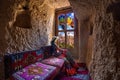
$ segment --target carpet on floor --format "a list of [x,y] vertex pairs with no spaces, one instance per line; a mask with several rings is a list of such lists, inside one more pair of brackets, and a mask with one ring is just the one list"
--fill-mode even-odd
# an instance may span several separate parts
[[61,71],[56,77],[54,80],[91,80],[91,79],[88,69],[87,69],[85,64],[83,63],[78,63],[79,67],[77,70],[77,73],[71,76],[66,75],[65,73]]

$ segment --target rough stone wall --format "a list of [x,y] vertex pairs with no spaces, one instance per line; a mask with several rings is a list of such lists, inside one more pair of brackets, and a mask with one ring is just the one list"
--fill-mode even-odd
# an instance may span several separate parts
[[[52,28],[53,22],[49,22],[54,20],[54,9],[50,7],[46,4],[42,5],[39,0],[29,0],[32,2],[28,3],[31,5],[29,7],[31,12],[30,14],[31,20],[31,24],[32,28],[22,28],[18,26],[15,26],[13,25],[16,19],[18,9],[18,5],[20,5],[24,3],[24,0],[20,1],[21,0],[11,0],[13,1],[7,0],[2,0],[1,11],[2,9],[0,16],[1,29],[0,31],[1,35],[0,40],[1,41],[0,44],[1,44],[0,49],[0,54],[3,55],[6,53],[13,53],[18,52],[31,50],[38,49],[42,46],[48,45],[49,41],[50,35],[52,35]],[[1,68],[0,73],[0,80],[3,80],[3,75],[1,74],[4,74],[2,70],[4,70],[5,69]],[[23,22],[28,19],[22,19]],[[2,62],[0,65],[3,67],[3,66]],[[3,60],[2,58],[2,60],[1,63]]]
[[[112,1],[111,0],[105,1],[107,0],[98,0],[98,2],[97,0],[95,4],[96,12],[96,16],[94,32],[94,51],[92,67],[93,77],[94,80],[119,80],[120,78],[120,65],[119,67],[120,62],[118,61],[120,61],[118,56],[120,56],[120,46],[119,42],[120,42],[118,38],[120,37],[120,32],[119,34],[120,30],[119,28],[120,26],[120,21],[116,21],[114,18],[113,13],[107,13],[107,11],[108,7],[112,4]],[[118,1],[120,1],[120,0],[113,1],[113,2],[118,3]],[[119,11],[120,5],[118,9],[117,11]],[[114,9],[115,11],[115,8]]]
[[93,35],[89,35],[88,42],[87,52],[86,59],[86,63],[87,65],[89,71],[91,67],[91,62],[93,54]]
[[[40,2],[36,0],[37,1],[32,0],[34,1],[31,0],[30,5],[31,16],[31,20],[32,28],[22,28],[18,26],[14,26],[12,25],[14,22],[15,21],[11,19],[17,18],[14,16],[18,14],[16,14],[17,8],[14,7],[17,7],[16,4],[21,4],[16,2],[14,5],[10,5],[12,6],[12,9],[14,9],[12,13],[15,14],[9,18],[12,18],[10,19],[12,20],[7,23],[8,25],[6,29],[7,33],[6,36],[7,44],[8,44],[6,52],[14,52],[23,51],[37,49],[41,47],[41,46],[48,45],[48,36],[49,28],[50,28],[52,27],[48,26],[52,24],[48,24],[48,20],[49,18],[54,19],[48,14],[55,14],[53,13],[49,13],[50,11],[48,10],[53,10],[54,12],[54,10],[45,4],[43,5],[37,4]],[[52,17],[54,17],[53,15]]]
[[69,7],[70,5],[69,1],[67,0],[46,0],[45,2],[50,6],[56,9],[58,8]]
[[[15,26],[13,25],[16,20],[17,12],[19,12],[19,5],[25,4],[24,3],[25,0],[20,1],[18,0],[11,0],[13,1],[7,0],[2,0],[1,5],[1,9],[0,20],[2,24],[1,25],[1,31],[0,29],[1,34],[0,34],[2,37],[0,39],[2,46],[0,46],[0,51],[4,53],[4,51],[9,52],[14,52],[28,50],[40,48],[41,46],[49,44],[48,43],[48,37],[51,31],[53,23],[52,23],[54,16],[54,9],[50,7],[46,4],[43,5],[43,4],[42,0],[41,0],[41,4],[39,0],[33,1],[35,0],[31,0],[30,5],[29,7],[31,12],[30,14],[32,26],[32,28],[22,28],[18,26]],[[22,19],[21,21],[26,21]]]
[[78,53],[79,57],[79,62],[85,63],[87,62],[85,61],[89,59],[86,59],[87,53],[88,47],[89,31],[90,26],[93,26],[94,11],[92,7],[92,2],[91,4],[89,0],[85,3],[84,0],[76,0],[72,1],[74,0],[69,0],[73,9],[74,12],[78,20],[78,23],[81,24],[77,27],[79,27],[78,30],[79,28],[78,32],[79,31],[80,38],[79,36],[80,40],[79,38],[80,42],[79,40],[80,44],[79,45],[80,53]]
[[[119,6],[120,0],[73,0],[68,0],[70,1],[77,16],[77,18],[81,18],[82,15],[80,16],[79,14],[87,14],[83,12],[85,11],[88,13],[91,13],[87,8],[89,5],[87,6],[88,3],[92,4],[91,6],[93,6],[95,10],[95,21],[93,21],[94,26],[93,37],[93,48],[92,59],[90,63],[91,63],[91,67],[90,69],[93,80],[120,80],[120,57],[119,59],[120,53],[120,27],[120,18],[118,14],[120,14],[120,4]],[[113,4],[115,5],[110,8],[108,8],[111,4]],[[85,16],[83,16],[82,18],[83,20]],[[82,7],[86,7],[86,8],[82,8]],[[82,53],[80,54],[85,54],[83,53]],[[93,7],[89,7],[91,8]],[[81,10],[83,9],[83,11]],[[88,12],[86,11],[88,10]],[[117,14],[117,18],[116,16]],[[85,56],[84,57],[85,59]]]
[[[53,34],[54,10],[57,8],[68,6],[69,6],[69,4],[68,0],[65,0],[64,2],[52,0],[30,0],[29,3],[29,8],[30,14],[29,12],[31,19],[31,24],[32,28],[23,28],[14,25],[14,22],[17,21],[16,18],[20,12],[19,7],[25,4],[25,0],[10,0],[1,1],[5,4],[2,5],[2,8],[4,7],[7,9],[0,15],[4,18],[3,19],[7,19],[9,20],[5,20],[5,22],[2,28],[4,29],[1,35],[6,38],[1,38],[3,42],[0,42],[5,46],[6,43],[6,47],[2,47],[0,49],[6,52],[15,52],[24,51],[28,50],[37,49],[44,45],[48,45],[50,41]],[[24,20],[24,18],[21,20],[22,22],[23,25],[25,21],[26,22],[27,19],[25,18]],[[5,17],[6,13],[8,15]],[[2,24],[3,21],[1,21]],[[4,9],[0,9],[2,10]],[[0,19],[2,20],[2,18]],[[19,22],[18,23],[19,25]]]
[[[0,3],[0,39],[0,75],[0,80],[3,80],[4,74],[3,68],[4,68],[3,60],[2,58],[5,53],[14,53],[18,52],[31,50],[38,49],[42,46],[49,45],[51,39],[53,35],[54,13],[55,8],[66,7],[64,6],[69,6],[69,4],[68,0],[61,1],[51,0],[1,0]],[[27,17],[23,16],[22,11],[25,11],[25,14],[28,10],[30,12],[28,13],[26,14],[30,16]],[[20,17],[17,16],[20,14]],[[31,26],[32,27],[27,27],[27,26]],[[27,1],[29,2],[26,2]]]
[[6,37],[5,39],[6,35],[6,31],[5,27],[6,27],[10,19],[10,16],[12,16],[12,13],[7,13],[11,11],[11,10],[7,8],[11,6],[9,4],[13,5],[13,1],[10,2],[2,0],[1,2],[0,0],[0,7],[1,5],[0,10],[0,37],[1,35],[0,40],[0,80],[4,80],[3,76],[4,78],[4,72],[3,71],[4,69],[3,64],[4,66],[3,61],[3,52],[4,54],[7,46],[6,39]]

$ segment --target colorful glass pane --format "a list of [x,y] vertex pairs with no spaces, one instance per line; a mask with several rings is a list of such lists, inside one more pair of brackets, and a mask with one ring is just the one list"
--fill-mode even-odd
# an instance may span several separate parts
[[58,30],[64,30],[65,29],[65,25],[63,24],[59,25],[58,26]]
[[74,32],[67,32],[67,48],[72,49],[70,48],[74,48]]
[[58,16],[59,22],[59,24],[64,23],[65,23],[65,14],[62,14]]
[[72,12],[73,13],[68,13],[66,14],[67,18],[67,30],[75,29],[74,28],[74,13]]
[[63,32],[59,32],[58,34],[59,38],[58,41],[59,47],[64,48],[65,48],[65,33]]
[[58,17],[58,30],[64,30],[65,28],[65,14],[60,14]]

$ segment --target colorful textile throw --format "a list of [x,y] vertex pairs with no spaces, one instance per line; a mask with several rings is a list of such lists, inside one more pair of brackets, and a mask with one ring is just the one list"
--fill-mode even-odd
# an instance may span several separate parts
[[61,67],[63,66],[64,62],[64,61],[65,60],[61,59],[55,57],[51,57],[51,58],[46,59],[41,62],[43,63],[54,66],[62,68]]
[[54,75],[57,73],[55,73],[57,68],[49,65],[43,64],[39,62],[36,63],[26,67],[19,71],[13,74],[13,76],[15,79],[16,80],[16,79],[19,80],[49,80],[47,79]]
[[61,58],[65,60],[65,65],[64,66],[65,70],[64,70],[67,75],[72,75],[76,74],[76,71],[78,67],[77,63],[75,62],[71,54],[68,50],[63,50],[59,48],[58,47],[55,43],[55,41],[57,38],[58,37],[54,36],[51,42],[51,47],[52,47],[51,51],[54,56]]
[[[75,75],[77,73],[76,71],[77,71],[78,68],[79,67],[78,64],[74,61],[74,59],[72,58],[71,53],[69,51],[67,51],[66,52],[61,54],[60,58],[62,55],[64,55],[63,59],[65,60],[65,64],[64,64],[64,71],[66,73],[67,76]],[[64,51],[63,52],[64,52]]]

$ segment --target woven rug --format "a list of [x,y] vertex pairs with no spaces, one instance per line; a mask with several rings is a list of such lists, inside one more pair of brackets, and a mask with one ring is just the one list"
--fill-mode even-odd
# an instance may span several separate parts
[[79,64],[79,69],[78,69],[76,74],[71,76],[66,75],[65,73],[61,72],[59,74],[54,80],[91,80],[91,78],[89,74],[89,72],[85,66],[85,64],[81,63],[83,64]]

